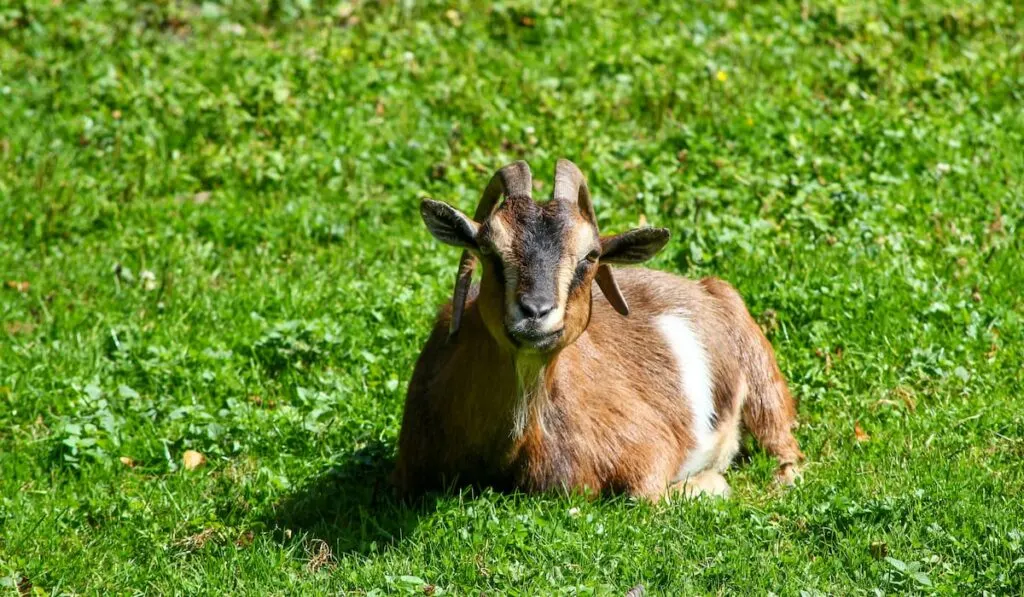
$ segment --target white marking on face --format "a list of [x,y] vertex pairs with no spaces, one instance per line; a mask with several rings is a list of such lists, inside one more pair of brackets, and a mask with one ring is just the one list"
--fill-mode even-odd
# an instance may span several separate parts
[[575,235],[573,245],[573,252],[577,262],[585,258],[596,246],[594,240],[595,235],[594,230],[590,225],[584,224],[578,224],[575,229]]
[[518,269],[504,264],[508,262],[503,259],[503,272],[505,281],[505,304],[511,307],[513,317],[512,321],[520,321],[524,316],[516,298],[516,290],[518,286]]
[[542,319],[538,323],[537,328],[544,333],[549,333],[557,331],[563,327],[564,311],[565,300],[560,300],[558,305]]
[[516,299],[516,291],[518,284],[518,270],[508,265],[511,261],[512,239],[501,217],[491,217],[488,223],[488,237],[499,257],[505,284],[504,291],[504,298],[505,304],[510,311],[511,321],[518,321],[524,317]]
[[675,481],[684,480],[707,468],[714,455],[716,444],[716,434],[712,426],[714,414],[714,406],[711,375],[706,351],[688,319],[681,315],[665,315],[657,318],[656,323],[675,359],[680,389],[692,412],[692,431],[695,443],[676,476]]

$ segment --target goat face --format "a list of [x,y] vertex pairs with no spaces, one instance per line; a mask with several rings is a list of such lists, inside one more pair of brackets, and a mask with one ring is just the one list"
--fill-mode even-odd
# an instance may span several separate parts
[[[609,263],[641,263],[656,254],[668,240],[668,230],[644,228],[613,236],[600,237],[586,183],[577,167],[570,162],[561,159],[556,169],[553,199],[541,204],[532,200],[532,176],[524,161],[500,169],[485,192],[474,219],[443,203],[427,199],[421,203],[421,213],[430,232],[440,241],[466,249],[456,285],[451,332],[457,331],[467,288],[476,259],[485,262],[478,303],[480,312],[492,337],[514,352],[552,353],[573,342],[585,330],[590,318],[592,281],[596,281],[610,302],[624,316],[629,310],[615,283]],[[500,194],[506,199],[498,204]]]
[[542,352],[554,350],[574,340],[585,329],[590,313],[591,287],[600,254],[598,231],[570,203],[555,201],[539,204],[529,198],[515,197],[505,201],[481,227],[478,236],[478,252],[485,267],[480,296],[480,309],[488,328],[495,337],[517,349]]

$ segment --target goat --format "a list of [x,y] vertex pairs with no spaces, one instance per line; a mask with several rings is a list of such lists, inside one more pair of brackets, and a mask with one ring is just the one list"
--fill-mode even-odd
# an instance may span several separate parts
[[[424,198],[419,209],[426,226],[437,240],[463,249],[452,302],[442,308],[415,367],[405,403],[394,480],[401,494],[412,495],[457,484],[537,492],[560,490],[625,494],[655,501],[667,495],[730,494],[723,473],[739,449],[741,423],[778,462],[777,480],[792,484],[803,456],[791,431],[796,425],[795,406],[769,343],[734,288],[715,277],[695,281],[647,269],[612,270],[611,266],[643,263],[661,250],[669,240],[668,229],[644,227],[613,236],[600,236],[587,182],[575,163],[557,161],[552,200],[540,204],[532,199],[532,174],[526,162],[516,162],[499,170],[487,185],[473,219],[445,203]],[[480,285],[470,285],[477,262],[484,263]]]

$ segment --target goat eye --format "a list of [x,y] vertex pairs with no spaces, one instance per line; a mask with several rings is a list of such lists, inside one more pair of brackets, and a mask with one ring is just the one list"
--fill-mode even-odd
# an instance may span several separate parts
[[595,252],[592,252],[577,263],[577,274],[585,274],[596,261],[597,260],[597,256]]

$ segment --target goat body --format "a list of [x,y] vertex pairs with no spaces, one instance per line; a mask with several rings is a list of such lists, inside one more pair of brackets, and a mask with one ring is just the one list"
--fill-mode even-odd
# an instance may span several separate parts
[[396,480],[402,492],[415,493],[453,483],[532,491],[562,489],[629,494],[657,500],[668,491],[726,493],[729,489],[721,475],[738,450],[742,422],[780,463],[779,479],[790,482],[802,456],[791,430],[795,423],[795,408],[771,348],[733,287],[712,277],[696,282],[661,272],[635,269],[618,271],[619,285],[632,310],[627,318],[618,315],[600,292],[594,292],[589,324],[577,340],[548,361],[506,349],[490,336],[475,299],[468,305],[459,337],[449,340],[450,304],[443,309],[418,362],[409,388],[401,435]]
[[[414,493],[456,482],[537,491],[555,489],[628,494],[656,500],[667,492],[727,494],[729,487],[721,475],[738,450],[741,421],[780,462],[779,479],[792,482],[801,453],[790,429],[795,425],[795,408],[770,346],[733,287],[711,278],[696,282],[652,270],[613,271],[611,266],[644,262],[663,248],[670,237],[667,229],[643,228],[601,237],[585,177],[573,163],[563,159],[557,163],[552,200],[540,204],[532,200],[532,173],[523,161],[502,168],[486,187],[473,219],[447,204],[425,198],[420,211],[430,232],[442,242],[464,248],[452,302],[442,311],[417,364],[408,391],[395,478],[402,492]],[[480,286],[472,293],[469,283],[478,260],[485,264]]]

